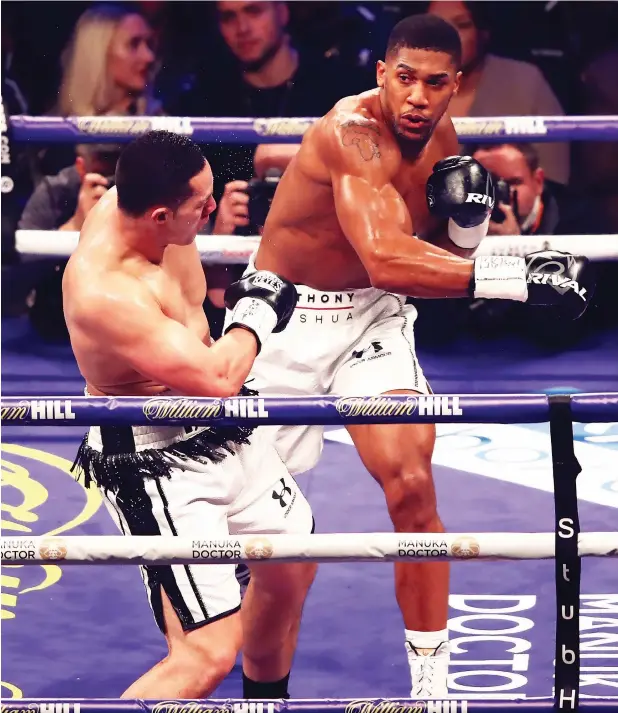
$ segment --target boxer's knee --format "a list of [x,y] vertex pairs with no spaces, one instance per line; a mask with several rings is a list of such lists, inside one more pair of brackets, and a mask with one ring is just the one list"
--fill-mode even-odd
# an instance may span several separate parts
[[167,658],[168,666],[179,671],[179,677],[188,682],[193,697],[199,697],[210,691],[230,673],[235,664],[241,643],[240,638],[232,637],[228,640],[216,637],[210,640],[200,636],[200,640],[189,640],[180,645],[173,646]]
[[381,479],[390,516],[396,531],[403,532],[412,532],[435,531],[438,521],[436,496],[430,464],[404,464],[384,474]]

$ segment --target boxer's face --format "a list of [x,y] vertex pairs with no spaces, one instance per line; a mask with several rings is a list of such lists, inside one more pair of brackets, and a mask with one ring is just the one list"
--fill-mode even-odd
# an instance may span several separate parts
[[285,27],[289,18],[287,4],[279,2],[247,2],[241,1],[218,2],[217,6],[220,32],[229,49],[242,64],[249,68],[258,69],[276,53],[283,41]]
[[213,196],[213,177],[210,167],[207,163],[203,170],[189,181],[189,185],[192,191],[191,195],[173,211],[167,208],[158,208],[153,216],[165,232],[164,239],[164,244],[185,245],[192,243],[198,233],[207,222],[211,213],[215,210],[216,206]]
[[392,129],[401,141],[413,143],[424,143],[429,139],[434,128],[446,110],[451,98],[458,88],[460,75],[451,57],[448,53],[419,49],[402,48],[388,56],[385,62],[378,62],[377,75],[377,82],[381,90],[381,101],[383,112]]

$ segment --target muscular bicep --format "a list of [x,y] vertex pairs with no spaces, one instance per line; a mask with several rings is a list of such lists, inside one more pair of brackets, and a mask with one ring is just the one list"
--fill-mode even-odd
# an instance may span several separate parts
[[412,235],[412,223],[409,212],[402,197],[394,187],[391,181],[398,164],[398,158],[387,140],[381,137],[379,128],[369,122],[347,121],[338,126],[331,141],[330,154],[330,172],[337,217],[343,232],[365,265],[384,242],[402,234]]
[[364,264],[377,252],[381,250],[384,243],[403,233],[412,235],[412,224],[409,213],[401,197],[390,184],[378,185],[364,177],[349,174],[336,177],[333,184],[336,212],[342,230]]
[[88,310],[83,316],[80,326],[82,332],[97,343],[104,345],[105,351],[143,376],[180,393],[192,395],[216,395],[215,390],[220,376],[218,366],[209,349],[190,329],[166,316],[154,298],[144,289],[134,289],[130,294],[123,290],[121,299],[109,293],[99,298],[95,309]]

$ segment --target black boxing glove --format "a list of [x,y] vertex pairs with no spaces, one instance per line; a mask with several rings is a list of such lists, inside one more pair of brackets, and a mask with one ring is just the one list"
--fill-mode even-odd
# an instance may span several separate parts
[[439,161],[434,165],[433,174],[429,177],[426,187],[426,197],[428,206],[431,213],[441,218],[449,218],[448,235],[452,242],[459,247],[471,249],[476,247],[487,234],[491,213],[495,200],[494,189],[489,172],[473,158],[466,156],[452,156]]
[[255,336],[258,343],[258,354],[262,345],[271,332],[280,332],[286,327],[290,320],[298,299],[298,294],[294,284],[268,271],[257,271],[228,286],[224,294],[225,305],[232,313],[225,330],[225,334],[232,328],[241,327],[251,331]]
[[578,319],[587,308],[592,298],[596,285],[589,266],[588,257],[576,256],[562,252],[547,250],[533,253],[525,257],[527,274],[528,294],[527,303],[536,305],[560,307],[560,312],[572,319]]
[[589,262],[587,258],[556,251],[541,251],[532,253],[524,258],[507,256],[490,256],[480,257],[475,260],[473,277],[470,288],[472,296],[479,298],[500,299],[508,299],[525,302],[535,305],[558,307],[563,315],[572,319],[578,319],[587,308],[594,291],[595,283],[588,267]]

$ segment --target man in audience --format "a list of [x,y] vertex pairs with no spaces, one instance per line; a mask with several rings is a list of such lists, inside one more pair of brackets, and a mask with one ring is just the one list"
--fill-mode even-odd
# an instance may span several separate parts
[[[308,117],[324,115],[341,97],[364,90],[365,75],[350,73],[333,60],[300,51],[294,44],[286,29],[289,21],[289,10],[286,2],[260,2],[248,0],[228,1],[216,2],[217,24],[219,33],[233,65],[221,72],[221,64],[225,64],[227,58],[223,55],[216,66],[206,62],[205,69],[197,74],[194,86],[180,99],[179,114],[186,116],[270,117]],[[255,146],[223,145],[205,146],[206,154],[221,185],[237,180],[249,181],[252,176],[252,160]],[[255,233],[256,226],[245,226],[245,233]]]
[[545,170],[540,163],[540,158],[535,145],[526,143],[490,144],[478,147],[474,153],[474,158],[492,173],[495,178],[500,179],[503,189],[496,194],[508,193],[508,202],[501,201],[493,212],[488,231],[489,235],[575,234],[602,233],[605,228],[601,212],[579,196],[570,196],[563,187],[545,180]]
[[[497,201],[488,230],[488,235],[582,235],[582,246],[585,246],[586,235],[606,232],[607,226],[602,207],[581,196],[572,194],[559,185],[546,181],[544,168],[534,145],[523,143],[510,144],[493,144],[477,147],[473,157],[494,175],[495,182],[502,182],[503,190],[495,192],[508,194],[508,200]],[[559,318],[547,320],[547,310],[526,305],[499,303],[494,300],[475,299],[470,302],[465,322],[482,335],[517,331],[541,344],[555,348],[571,346],[589,327],[603,322],[609,305],[607,292],[612,267],[597,266],[598,278],[597,292],[587,313],[565,330]]]
[[[458,92],[448,108],[452,116],[552,116],[565,114],[560,103],[539,69],[532,64],[496,55],[488,51],[490,35],[486,3],[443,0],[428,3],[428,11],[450,22],[455,26],[460,35],[463,54],[462,58],[463,72]],[[569,145],[560,143],[544,143],[536,146],[541,162],[548,178],[564,185],[568,184],[570,164]]]
[[77,155],[74,165],[62,169],[57,175],[44,177],[39,183],[26,205],[19,222],[19,229],[43,230],[80,231],[86,216],[112,183],[120,147],[106,144],[84,144],[76,147]]

